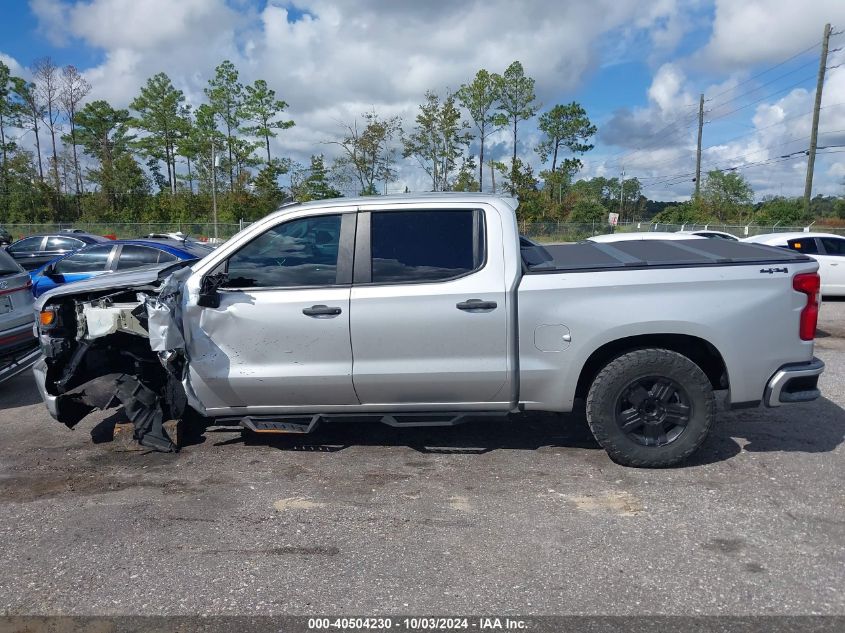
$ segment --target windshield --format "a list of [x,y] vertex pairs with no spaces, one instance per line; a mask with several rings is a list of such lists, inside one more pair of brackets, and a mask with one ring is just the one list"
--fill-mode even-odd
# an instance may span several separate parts
[[7,252],[0,250],[0,275],[5,275],[20,273],[22,270],[18,264],[14,260]]

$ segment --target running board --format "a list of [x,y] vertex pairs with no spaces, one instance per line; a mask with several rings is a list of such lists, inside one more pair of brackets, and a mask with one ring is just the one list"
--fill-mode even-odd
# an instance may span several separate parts
[[314,415],[309,418],[307,416],[275,417],[247,416],[240,420],[240,425],[249,430],[256,433],[306,434],[311,432],[318,426],[322,419],[322,415]]
[[312,432],[322,421],[359,420],[366,419],[379,421],[384,424],[396,428],[441,427],[450,427],[463,423],[474,417],[496,417],[508,415],[507,413],[489,412],[468,413],[464,412],[438,412],[434,413],[410,413],[381,415],[375,414],[326,414],[278,416],[245,416],[239,420],[239,426],[256,433],[304,434]]
[[455,426],[467,421],[469,415],[462,413],[450,413],[438,414],[435,413],[431,414],[395,414],[383,416],[380,421],[384,424],[396,428],[433,427],[442,427]]

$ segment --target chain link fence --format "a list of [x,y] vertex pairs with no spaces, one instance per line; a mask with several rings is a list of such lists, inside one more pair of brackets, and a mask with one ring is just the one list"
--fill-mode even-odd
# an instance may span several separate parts
[[550,222],[529,222],[519,221],[519,233],[539,242],[553,243],[579,241],[592,236],[614,232],[668,232],[709,230],[729,233],[739,238],[777,232],[793,232],[816,231],[845,235],[845,227],[827,227],[815,225],[805,226],[705,224],[674,224],[628,221],[613,227],[604,222],[584,223]]
[[[531,222],[519,221],[520,233],[539,242],[550,243],[579,241],[592,236],[614,232],[655,231],[665,232],[711,230],[727,232],[739,238],[774,232],[799,232],[810,230],[845,235],[845,227],[797,226],[775,226],[711,224],[668,224],[628,221],[613,227],[604,222],[580,223],[556,222]],[[73,229],[82,230],[89,233],[123,239],[144,237],[154,233],[180,233],[204,241],[213,240],[215,229],[213,223],[95,223],[78,222],[74,223],[19,223],[2,225],[16,239],[39,233],[53,233]],[[250,223],[241,221],[240,223],[217,223],[217,235],[219,240],[226,240]]]
[[[213,223],[96,223],[76,222],[74,223],[30,223],[26,224],[18,223],[0,225],[11,233],[15,240],[29,235],[47,233],[56,233],[71,230],[80,230],[88,233],[122,239],[145,237],[155,233],[161,234],[178,232],[202,241],[213,240],[216,232]],[[227,239],[236,233],[249,223],[217,223],[217,236],[219,240]]]

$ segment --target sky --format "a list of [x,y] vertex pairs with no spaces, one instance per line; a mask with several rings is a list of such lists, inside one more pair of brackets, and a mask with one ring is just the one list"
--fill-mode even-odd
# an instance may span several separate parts
[[[307,164],[312,153],[333,157],[336,147],[326,143],[342,134],[341,124],[373,108],[384,116],[400,115],[410,130],[426,89],[443,94],[471,80],[478,69],[501,72],[516,59],[535,80],[541,111],[559,103],[580,102],[598,128],[594,149],[582,157],[581,177],[638,177],[649,199],[687,200],[693,188],[699,95],[705,96],[702,169],[735,169],[750,181],[757,197],[803,195],[812,112],[824,24],[830,22],[835,33],[845,29],[845,0],[520,0],[449,1],[357,0],[78,0],[2,0],[4,18],[0,23],[0,58],[18,75],[27,76],[33,60],[48,55],[59,65],[75,64],[93,86],[87,100],[104,99],[116,107],[127,107],[147,78],[163,70],[195,105],[203,101],[203,88],[219,62],[228,58],[239,68],[244,84],[262,78],[290,105],[289,115],[297,124],[273,140],[273,153]],[[845,33],[832,36],[819,127],[814,193],[845,196]],[[422,191],[429,186],[427,176],[410,160],[399,160],[399,181],[389,184],[388,191]],[[534,149],[540,139],[534,119],[523,124],[516,151],[538,171],[543,168]],[[490,137],[493,158],[510,157],[513,141],[504,130]]]

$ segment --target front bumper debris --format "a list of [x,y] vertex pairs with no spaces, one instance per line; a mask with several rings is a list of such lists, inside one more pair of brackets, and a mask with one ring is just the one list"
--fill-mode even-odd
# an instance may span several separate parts
[[814,358],[810,361],[784,365],[771,377],[766,386],[763,401],[767,407],[776,407],[788,403],[807,402],[819,398],[821,394],[817,386],[819,376],[823,373],[825,365],[819,358]]
[[[168,435],[164,427],[166,418],[161,396],[140,381],[137,377],[126,374],[108,374],[97,378],[58,396],[49,393],[46,386],[47,366],[42,358],[34,367],[34,375],[39,392],[50,414],[53,418],[71,428],[83,417],[96,408],[104,410],[122,403],[127,416],[134,425],[133,437],[141,445],[163,452],[176,452],[178,448]],[[167,412],[182,414],[184,407],[184,398],[174,407],[170,402]],[[178,398],[171,393],[172,400]]]

